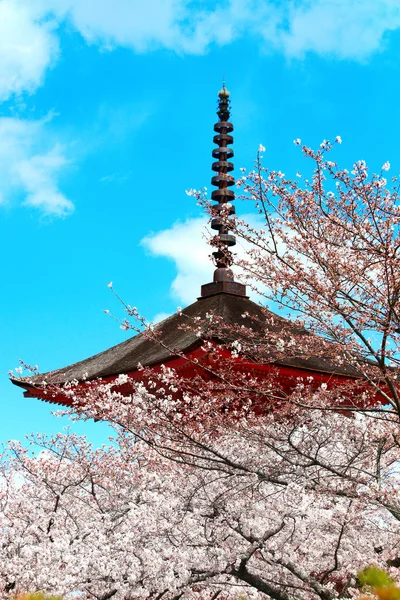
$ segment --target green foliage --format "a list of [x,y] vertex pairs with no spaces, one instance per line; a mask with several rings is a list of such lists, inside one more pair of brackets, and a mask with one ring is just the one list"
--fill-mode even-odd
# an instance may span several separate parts
[[394,581],[385,570],[378,567],[374,565],[368,567],[362,571],[358,575],[358,580],[362,586],[369,586],[373,588],[385,587],[392,585]]
[[[373,565],[365,569],[358,574],[358,579],[362,587],[374,595],[373,597],[379,600],[400,600],[400,588],[398,587],[393,579],[385,570]],[[368,600],[372,597],[369,595],[367,596],[361,596],[358,600]]]

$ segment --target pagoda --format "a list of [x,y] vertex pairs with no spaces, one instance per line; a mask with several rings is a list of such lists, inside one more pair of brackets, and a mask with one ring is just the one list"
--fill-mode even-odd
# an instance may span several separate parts
[[[72,406],[68,396],[53,391],[73,381],[84,387],[87,382],[98,380],[111,382],[123,374],[135,380],[141,380],[144,366],[156,371],[166,365],[189,377],[193,371],[193,364],[202,365],[210,353],[204,346],[204,337],[199,332],[210,314],[216,315],[226,327],[226,336],[221,328],[216,336],[211,338],[212,344],[227,356],[232,328],[242,327],[265,339],[267,334],[279,334],[282,330],[293,333],[298,340],[311,334],[250,300],[246,293],[246,286],[235,280],[232,269],[233,257],[230,249],[237,243],[229,228],[229,216],[236,214],[233,203],[235,199],[233,169],[233,125],[230,120],[230,95],[224,84],[218,95],[218,122],[214,125],[213,174],[211,181],[214,189],[210,198],[213,202],[211,228],[217,232],[213,240],[216,249],[213,253],[215,268],[213,281],[202,285],[200,295],[196,302],[155,325],[153,336],[144,331],[119,344],[88,358],[54,371],[29,377],[11,378],[12,383],[24,389],[24,396],[66,406]],[[271,347],[264,352],[265,360],[244,356],[238,364],[241,369],[248,369],[262,377],[273,372],[286,387],[293,387],[293,382],[301,378],[315,381],[315,385],[333,381],[339,384],[360,378],[358,374],[352,367],[334,364],[330,359],[323,356],[305,355],[300,352],[285,358],[277,357]]]

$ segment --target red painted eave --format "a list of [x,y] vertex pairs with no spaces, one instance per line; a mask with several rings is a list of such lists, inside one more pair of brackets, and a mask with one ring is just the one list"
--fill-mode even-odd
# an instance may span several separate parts
[[[323,383],[338,385],[347,381],[355,381],[359,378],[353,375],[347,375],[302,368],[298,368],[278,363],[261,364],[245,359],[238,359],[236,366],[238,371],[250,372],[256,376],[266,376],[274,372],[282,383],[288,383],[283,387],[292,388],[295,380],[301,378],[306,379],[312,377],[314,386],[318,387]],[[150,366],[154,373],[160,372],[163,365],[175,370],[180,376],[189,377],[194,375],[195,371],[204,366],[212,369],[215,359],[212,352],[207,352],[200,347],[185,354],[185,358],[172,358],[168,361]],[[72,407],[72,401],[64,395],[57,392],[57,388],[45,387],[38,387],[29,382],[29,379],[22,379],[12,378],[11,382],[25,390],[24,397],[31,398],[37,398],[50,403],[68,407]],[[136,369],[125,374],[133,380],[142,380],[144,371]],[[115,381],[120,374],[118,373],[101,379],[102,383],[109,383]],[[219,348],[218,353],[221,358],[230,358],[230,353],[226,350]],[[82,382],[78,386],[82,391],[87,382]]]

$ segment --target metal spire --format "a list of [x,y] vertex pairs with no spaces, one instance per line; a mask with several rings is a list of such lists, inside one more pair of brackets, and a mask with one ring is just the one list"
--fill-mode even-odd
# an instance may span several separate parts
[[230,134],[234,128],[230,120],[230,92],[226,89],[224,81],[222,89],[218,92],[218,108],[217,113],[219,120],[214,126],[215,135],[213,140],[217,147],[213,150],[212,155],[216,160],[212,165],[212,169],[216,174],[212,177],[211,182],[217,189],[212,191],[211,199],[217,203],[213,208],[214,217],[211,222],[211,228],[219,232],[214,239],[214,245],[218,249],[212,253],[217,267],[214,273],[214,282],[201,286],[201,296],[205,297],[223,292],[246,297],[246,289],[244,285],[234,281],[234,275],[230,267],[233,262],[233,257],[229,248],[236,244],[236,239],[234,235],[229,234],[229,227],[225,220],[227,216],[235,214],[235,208],[231,203],[235,198],[235,193],[231,188],[235,183],[234,177],[229,174],[234,168],[234,164],[228,160],[234,156],[234,150],[227,145],[233,143],[233,138]]

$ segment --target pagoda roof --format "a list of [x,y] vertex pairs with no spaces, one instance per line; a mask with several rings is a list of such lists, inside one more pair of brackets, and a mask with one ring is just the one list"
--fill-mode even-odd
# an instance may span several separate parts
[[[214,126],[214,142],[211,185],[215,188],[210,196],[213,201],[211,227],[216,233],[211,240],[216,249],[212,254],[215,266],[213,281],[202,286],[201,297],[194,303],[157,324],[150,331],[146,330],[117,345],[91,357],[54,371],[29,377],[13,378],[12,382],[26,390],[25,395],[41,397],[46,385],[60,386],[73,381],[82,382],[100,379],[112,379],[122,374],[133,375],[141,367],[156,367],[169,363],[174,366],[192,352],[202,356],[205,338],[217,344],[228,346],[236,340],[242,343],[241,364],[245,366],[250,363],[256,371],[258,367],[266,370],[272,365],[279,367],[283,378],[301,376],[302,372],[309,374],[318,373],[326,379],[332,375],[342,377],[360,377],[360,373],[350,366],[337,364],[328,355],[335,356],[335,347],[300,326],[271,312],[250,300],[246,294],[246,286],[234,280],[234,274],[230,267],[235,262],[231,249],[236,243],[233,220],[228,217],[234,216],[235,180],[231,173],[235,167],[231,161],[235,151],[229,146],[233,143],[233,125],[230,121],[230,94],[224,84],[218,95],[218,121]],[[279,341],[289,340],[291,336],[295,341],[287,355],[278,350]],[[214,323],[208,315],[215,315]]]
[[[260,334],[260,339],[266,340],[269,334],[283,333],[306,337],[314,335],[306,330],[260,306],[246,297],[225,293],[219,293],[198,300],[186,308],[172,315],[156,325],[151,336],[146,330],[121,343],[91,357],[54,371],[25,378],[12,378],[13,383],[28,390],[33,387],[40,388],[45,384],[61,385],[74,380],[79,382],[111,377],[131,373],[138,370],[139,366],[148,367],[164,364],[182,354],[186,354],[200,347],[203,343],[209,321],[208,315],[212,314],[219,319],[218,336],[211,335],[211,339],[220,344],[228,344],[241,336],[238,327],[242,326],[245,333],[250,327],[255,335]],[[296,369],[353,377],[359,375],[354,368],[334,364],[329,359],[319,356],[301,356],[301,346],[298,355],[285,358],[274,358],[274,349],[272,343],[270,350],[265,340],[262,346],[266,349],[256,359],[279,365],[289,366]],[[225,324],[227,329],[221,327],[221,323]]]

